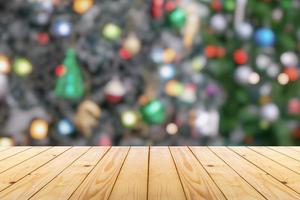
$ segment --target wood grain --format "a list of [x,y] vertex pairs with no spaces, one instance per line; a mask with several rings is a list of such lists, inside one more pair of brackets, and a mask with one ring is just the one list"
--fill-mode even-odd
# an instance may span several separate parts
[[55,200],[64,199],[68,199],[76,188],[77,188],[88,174],[100,160],[110,147],[93,147],[82,156],[55,178],[48,184],[32,197],[31,199],[50,199],[48,200],[57,199]]
[[187,199],[191,200],[212,199],[225,199],[224,195],[223,195],[219,189],[207,173],[187,147],[171,147],[170,150],[176,164],[178,171]]
[[272,176],[285,185],[291,188],[297,192],[299,193],[300,191],[300,175],[295,173],[294,172],[264,156],[263,156],[248,148],[242,147],[230,147],[230,148],[244,158]]
[[186,199],[183,189],[181,184],[175,167],[168,147],[150,147],[149,172],[149,181],[148,198],[149,200],[153,199],[158,200],[179,200]]
[[15,155],[28,149],[32,147],[22,147],[24,146],[20,147],[9,148],[0,153],[0,161]]
[[300,174],[300,161],[298,161],[292,158],[278,152],[271,149],[267,147],[249,147],[249,148],[262,155],[263,155],[285,167],[288,168],[296,173]]
[[31,148],[16,154],[1,161],[0,162],[0,173],[7,170],[8,169],[30,158],[35,156],[40,153],[50,148],[51,147],[37,147],[35,148]]
[[5,189],[20,180],[27,175],[53,159],[71,147],[55,147],[57,148],[52,148],[32,158],[27,160],[21,164],[15,166],[4,172],[0,174],[0,191],[4,190]]
[[294,149],[286,147],[269,147],[273,150],[281,153],[294,159],[300,161],[300,152]]
[[229,166],[206,147],[191,147],[191,149],[196,156],[199,161],[210,175],[212,178],[228,199],[241,199],[245,200],[250,199],[266,199],[260,194],[250,185],[233,170]]
[[99,199],[104,200],[108,198],[113,188],[114,184],[121,169],[123,163],[126,157],[130,147],[112,147],[97,166],[94,169],[83,182],[80,186],[73,194],[70,199]]
[[300,195],[294,191],[284,185],[264,171],[258,168],[254,165],[241,157],[231,150],[226,147],[208,147],[213,151],[242,177],[258,191],[265,197],[268,199],[276,200],[289,199],[300,199]]
[[31,197],[54,178],[80,156],[91,147],[74,147],[67,151],[53,160],[52,162],[48,163],[42,167],[29,174],[25,177],[9,187],[1,192],[0,193],[0,200],[9,200],[27,199]]
[[0,147],[0,199],[8,200],[39,199],[53,199],[66,200],[70,199],[133,200],[185,200],[219,199],[236,200],[260,199],[279,200],[300,199],[300,147],[294,147],[4,147]]
[[148,161],[149,147],[131,147],[131,148],[121,170],[111,194],[109,198],[111,200],[146,200],[147,198]]

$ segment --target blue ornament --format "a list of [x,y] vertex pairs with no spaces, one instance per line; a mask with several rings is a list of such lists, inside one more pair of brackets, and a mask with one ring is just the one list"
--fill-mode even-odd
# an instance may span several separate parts
[[75,129],[73,124],[67,119],[62,119],[58,122],[57,126],[58,132],[62,135],[69,135],[73,133]]
[[71,35],[72,29],[72,23],[69,21],[65,19],[58,19],[54,21],[52,28],[52,32],[54,36],[59,37],[66,37]]
[[254,39],[257,45],[261,47],[270,47],[274,45],[275,39],[275,35],[273,31],[271,29],[267,28],[260,28],[255,32]]

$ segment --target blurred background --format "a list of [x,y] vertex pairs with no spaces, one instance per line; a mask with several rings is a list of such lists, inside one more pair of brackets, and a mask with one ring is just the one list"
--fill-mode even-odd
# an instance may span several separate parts
[[0,2],[0,145],[296,145],[300,144],[300,91],[299,68],[300,32],[300,0],[122,0],[10,0]]

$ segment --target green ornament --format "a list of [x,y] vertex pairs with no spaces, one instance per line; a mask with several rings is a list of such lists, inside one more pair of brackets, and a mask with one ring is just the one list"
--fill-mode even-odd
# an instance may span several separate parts
[[24,58],[18,58],[14,61],[13,68],[15,73],[20,76],[25,76],[29,75],[32,71],[32,65],[29,61],[28,59]]
[[180,29],[185,25],[186,19],[187,14],[186,13],[183,9],[179,8],[175,8],[168,16],[168,21],[171,26],[175,28]]
[[141,108],[140,110],[143,120],[150,124],[161,124],[165,119],[165,108],[162,102],[158,100],[153,100],[151,101],[142,107]]
[[224,6],[225,10],[229,12],[234,11],[235,7],[235,0],[227,0],[224,2]]
[[112,23],[110,23],[106,24],[103,28],[102,33],[105,38],[109,40],[113,40],[114,41],[119,39],[121,35],[122,31],[121,31],[120,27]]
[[65,68],[65,73],[59,77],[56,83],[55,90],[55,94],[56,96],[68,99],[77,99],[83,96],[84,92],[84,86],[81,72],[76,58],[76,54],[74,50],[72,49],[68,49],[66,53],[66,56],[63,62],[63,64]]

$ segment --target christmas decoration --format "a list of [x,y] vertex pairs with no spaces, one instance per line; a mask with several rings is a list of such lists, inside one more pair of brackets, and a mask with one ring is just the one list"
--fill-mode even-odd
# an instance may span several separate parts
[[68,49],[66,53],[66,57],[64,60],[63,65],[66,71],[65,73],[58,77],[58,79],[55,88],[55,94],[59,97],[61,97],[71,99],[76,99],[82,97],[84,93],[84,87],[82,78],[80,70],[76,59],[76,55],[74,50],[72,49]]
[[140,111],[143,118],[147,123],[152,124],[158,124],[162,123],[165,119],[165,107],[162,102],[156,99],[155,99],[153,100],[152,100],[148,103],[145,105],[141,107]]
[[107,23],[109,24],[105,24],[103,28],[102,33],[105,38],[109,40],[118,40],[120,37],[122,32],[120,28],[116,25],[112,23]]
[[34,0],[23,1],[11,0],[1,2],[0,26],[0,145],[197,145],[221,144],[226,145],[300,145],[299,128],[299,92],[300,88],[299,71],[299,51],[300,33],[298,26],[298,20],[300,16],[298,0],[279,1],[215,0],[211,1],[181,0],[153,0],[149,2],[76,0],[69,1],[53,0],[38,1]]
[[85,13],[86,12],[91,8],[93,4],[93,0],[74,0],[73,5],[73,10],[78,13],[81,14]]
[[0,55],[0,73],[4,73],[6,74],[10,72],[10,68],[11,68],[9,59],[4,55]]
[[172,10],[168,16],[168,20],[171,26],[175,28],[181,29],[184,25],[186,21],[186,12],[181,8],[178,7],[173,10]]
[[275,41],[275,35],[271,29],[267,28],[261,28],[257,30],[256,31],[254,36],[256,44],[261,47],[269,47],[273,46],[273,45]]
[[45,120],[41,119],[36,119],[34,120],[33,120],[30,126],[29,131],[30,135],[33,139],[40,140],[41,140],[47,137],[48,131],[48,124]]
[[15,73],[20,76],[25,76],[29,75],[32,71],[32,64],[25,58],[19,58],[15,59],[15,60],[13,64],[13,68]]
[[132,128],[136,126],[138,121],[138,117],[136,112],[129,110],[127,110],[121,113],[121,121],[123,126],[127,128]]

